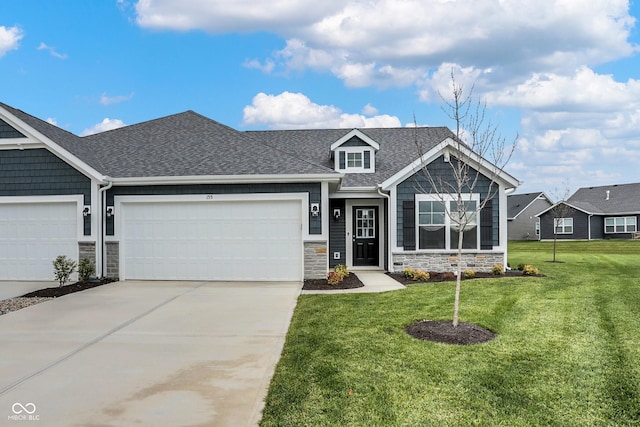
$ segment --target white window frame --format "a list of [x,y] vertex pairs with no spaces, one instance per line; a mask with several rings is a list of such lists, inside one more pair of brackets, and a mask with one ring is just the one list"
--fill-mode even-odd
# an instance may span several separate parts
[[360,151],[356,151],[352,152],[345,152],[345,163],[346,169],[355,169],[364,168],[364,153]]
[[[457,251],[457,249],[452,247],[451,240],[451,224],[452,224],[450,208],[450,202],[456,201],[457,197],[446,195],[441,196],[430,194],[416,194],[415,199],[415,234],[416,250],[419,252]],[[445,207],[445,248],[437,249],[420,249],[419,229],[420,225],[419,220],[419,213],[420,215],[419,204],[422,201],[434,201],[444,203]],[[463,252],[476,252],[481,250],[480,231],[480,210],[476,211],[476,249],[463,249]],[[463,202],[472,201],[476,202],[476,209],[480,204],[480,194],[475,193],[471,194],[462,194]]]
[[[342,147],[336,150],[334,154],[334,167],[336,171],[347,173],[375,173],[375,151],[373,148],[366,146],[354,146],[352,147]],[[361,166],[357,167],[348,167],[348,158],[349,154],[354,154],[360,152]],[[341,169],[339,160],[341,151],[345,153],[345,167]],[[370,167],[365,169],[364,164],[365,152],[369,152]]]
[[[566,235],[574,233],[574,229],[573,218],[554,218],[554,233],[559,235],[560,234],[564,234]],[[561,231],[557,231],[560,227]],[[570,231],[566,230],[570,227]],[[567,224],[568,221],[571,224]]]
[[[628,216],[626,217],[605,217],[604,226],[604,230],[605,234],[631,233],[637,232],[637,217],[633,216]],[[624,227],[624,231],[617,231],[617,227],[621,225]],[[613,221],[613,225],[607,225],[607,221]],[[607,231],[607,227],[613,227],[613,231]],[[623,220],[623,224],[617,224],[618,220]],[[631,226],[633,229],[631,230]]]

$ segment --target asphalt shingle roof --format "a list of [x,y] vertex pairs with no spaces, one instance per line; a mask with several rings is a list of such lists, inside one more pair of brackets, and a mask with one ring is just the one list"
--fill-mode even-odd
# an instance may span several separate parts
[[535,193],[513,194],[508,195],[507,201],[508,213],[508,218],[515,218],[520,212],[526,208],[543,193],[541,192],[537,192]]
[[[366,128],[358,130],[380,144],[380,148],[375,157],[375,173],[366,173],[346,174],[342,182],[342,187],[373,187],[389,178],[448,137],[455,138],[454,134],[446,127],[421,127],[417,128]],[[351,129],[317,129],[315,130],[289,130],[251,131],[245,132],[255,139],[280,150],[288,152],[301,159],[312,162],[317,162],[328,168],[334,169],[334,161],[331,157],[330,145],[353,130]]]
[[267,146],[238,131],[191,111],[177,114],[89,136],[83,138],[84,142],[92,148],[103,161],[107,175],[114,177],[149,177],[215,175],[246,175],[323,174],[335,173],[332,169],[307,161],[302,161],[284,152]]
[[[568,199],[567,203],[593,214],[615,214],[640,213],[640,183],[633,183],[631,184],[624,184],[581,188]],[[607,201],[607,190],[609,193],[609,198]]]

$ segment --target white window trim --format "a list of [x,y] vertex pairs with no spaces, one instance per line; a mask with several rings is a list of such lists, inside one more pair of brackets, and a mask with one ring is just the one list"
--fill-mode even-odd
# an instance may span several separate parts
[[[416,194],[415,201],[415,232],[416,252],[429,253],[447,251],[457,251],[457,248],[452,248],[451,241],[451,224],[450,211],[448,206],[450,202],[458,200],[455,196],[445,195],[440,196],[432,194]],[[445,248],[435,249],[419,249],[419,201],[435,201],[445,203]],[[477,252],[481,250],[480,231],[480,213],[478,210],[476,217],[477,240],[475,249],[463,249],[462,252]],[[462,194],[463,201],[475,201],[478,207],[480,203],[480,194],[475,193],[471,194]]]
[[[335,151],[334,158],[334,167],[336,171],[347,173],[375,173],[375,151],[373,148],[366,146],[355,146],[353,147],[341,147]],[[362,167],[347,167],[347,153],[362,153]],[[367,151],[370,153],[370,168],[364,168],[364,152]],[[345,152],[345,168],[340,168],[339,157],[340,159],[340,152]]]
[[[554,218],[554,233],[558,235],[561,234],[569,235],[574,234],[574,223],[573,218]],[[568,226],[564,222],[567,221],[570,220],[571,222],[571,232],[565,231]],[[556,231],[559,227],[559,222],[562,221],[562,228],[561,226],[562,231]]]
[[[605,217],[604,226],[604,230],[605,234],[613,234],[628,233],[632,233],[637,231],[637,217],[633,216],[627,216],[625,217]],[[624,219],[625,223],[624,225],[625,231],[616,231],[616,219]],[[613,226],[614,230],[612,231],[607,231],[607,220],[614,220]],[[631,231],[628,230],[629,225],[633,225],[635,230]],[[633,219],[632,224],[628,224],[627,219]]]

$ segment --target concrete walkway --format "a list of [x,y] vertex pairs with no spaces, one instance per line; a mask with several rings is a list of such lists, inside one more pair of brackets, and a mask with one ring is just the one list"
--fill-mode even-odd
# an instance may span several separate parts
[[156,282],[127,281],[106,285],[65,296],[0,316],[0,409],[1,425],[82,426],[255,426],[259,421],[270,381],[283,347],[290,320],[301,289],[300,283]]
[[351,271],[363,282],[364,287],[352,289],[334,290],[303,290],[301,294],[331,294],[354,293],[375,293],[391,291],[405,289],[405,286],[388,276],[384,271],[376,270],[367,270],[365,271]]

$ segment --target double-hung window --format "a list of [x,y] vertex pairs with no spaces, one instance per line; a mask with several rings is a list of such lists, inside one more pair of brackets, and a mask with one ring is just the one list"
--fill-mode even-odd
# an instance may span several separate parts
[[479,249],[479,233],[478,220],[479,214],[477,208],[479,201],[477,195],[469,195],[458,205],[457,201],[450,198],[439,198],[429,195],[417,195],[417,235],[418,249],[426,250],[431,249],[441,249],[450,250],[458,248],[459,235],[461,230],[463,236],[462,249]]
[[573,218],[554,218],[555,230],[555,234],[573,234]]
[[605,219],[605,233],[632,233],[637,231],[637,217],[610,217]]

